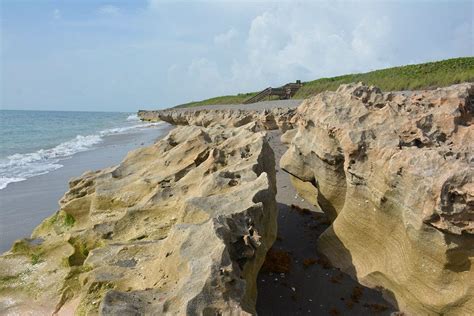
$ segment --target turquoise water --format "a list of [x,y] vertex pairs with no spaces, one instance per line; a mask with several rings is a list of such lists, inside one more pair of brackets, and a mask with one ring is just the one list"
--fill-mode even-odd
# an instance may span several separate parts
[[100,144],[107,136],[117,134],[130,133],[154,124],[145,124],[139,121],[135,114],[127,113],[46,111],[28,111],[0,110],[0,190],[6,187],[9,183],[23,181],[31,177],[49,172],[62,167],[61,160],[66,159],[79,152],[92,149]]

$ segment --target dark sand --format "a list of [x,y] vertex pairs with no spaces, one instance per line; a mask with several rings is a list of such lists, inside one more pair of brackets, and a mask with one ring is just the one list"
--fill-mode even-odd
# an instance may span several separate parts
[[[303,200],[296,193],[290,182],[289,175],[279,168],[279,160],[287,149],[285,145],[280,142],[280,131],[269,131],[268,137],[275,154],[277,169],[277,199],[279,212],[278,225],[278,237],[272,249],[288,253],[291,259],[289,273],[278,273],[261,270],[258,277],[258,290],[257,311],[259,315],[333,315],[390,315],[395,309],[383,299],[380,292],[364,287],[347,275],[332,267],[322,259],[316,248],[317,237],[328,227],[327,219],[321,211]],[[291,207],[292,204],[310,210],[315,213],[303,214]],[[303,263],[306,259],[307,268]],[[319,263],[313,262],[315,258]]]
[[100,169],[112,166],[119,163],[129,151],[142,146],[150,145],[158,138],[166,134],[173,127],[167,123],[159,126],[127,134],[107,136],[101,144],[91,150],[75,154],[70,158],[60,162],[64,167],[43,175],[30,178],[28,180],[9,184],[6,188],[0,191],[0,253],[7,251],[15,240],[30,236],[33,229],[49,216],[58,210],[58,201],[68,189],[68,179],[79,176],[86,171]]

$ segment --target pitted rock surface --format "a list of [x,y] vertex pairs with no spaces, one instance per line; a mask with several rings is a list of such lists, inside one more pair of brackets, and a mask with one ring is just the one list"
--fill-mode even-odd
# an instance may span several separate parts
[[296,111],[295,108],[286,107],[284,108],[273,108],[257,110],[250,110],[237,108],[233,109],[228,108],[220,110],[217,106],[216,109],[172,109],[157,111],[138,111],[139,118],[145,121],[164,121],[174,125],[216,126],[216,125],[232,127],[238,127],[255,121],[259,130],[269,130],[280,129],[283,131],[291,130],[293,126],[290,121]]
[[70,188],[61,201],[59,211],[36,228],[30,240],[17,241],[10,251],[0,256],[0,314],[50,314],[67,315],[71,314],[134,315],[141,314],[198,315],[205,314],[242,315],[255,312],[257,274],[268,250],[276,238],[275,166],[273,153],[266,140],[264,132],[254,132],[256,124],[251,123],[237,128],[187,126],[174,129],[163,139],[151,146],[130,152],[122,163],[114,167],[86,174],[70,182]]
[[318,204],[332,219],[332,224],[319,240],[319,248],[336,266],[355,276],[362,284],[383,289],[396,306],[410,315],[474,315],[474,180],[474,128],[472,124],[474,85],[467,83],[430,91],[414,92],[410,94],[394,93],[382,93],[378,88],[361,84],[342,85],[336,92],[325,92],[302,102],[290,123],[297,126],[282,137],[284,142],[289,143],[289,149],[281,159],[280,166],[294,177],[293,183],[303,197]]

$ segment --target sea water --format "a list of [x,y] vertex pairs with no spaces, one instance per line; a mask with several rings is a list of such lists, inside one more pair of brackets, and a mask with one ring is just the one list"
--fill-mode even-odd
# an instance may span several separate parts
[[134,113],[87,112],[51,111],[30,111],[0,110],[0,190],[5,188],[10,183],[24,181],[32,177],[50,172],[62,167],[61,161],[69,158],[79,152],[91,150],[100,145],[106,137],[117,134],[132,133],[159,123],[142,123]]

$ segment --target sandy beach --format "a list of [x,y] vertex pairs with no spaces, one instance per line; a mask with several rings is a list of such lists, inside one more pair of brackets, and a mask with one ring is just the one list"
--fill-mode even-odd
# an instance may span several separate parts
[[127,134],[113,135],[105,138],[103,142],[91,150],[75,154],[69,159],[61,161],[64,167],[43,175],[37,176],[21,182],[11,183],[4,189],[0,191],[0,212],[1,216],[0,227],[0,252],[7,251],[15,240],[30,236],[32,230],[46,218],[54,213],[58,208],[58,201],[68,189],[68,182],[71,178],[79,176],[86,171],[100,169],[112,166],[120,162],[130,150],[152,144],[156,139],[165,135],[172,126],[163,124],[163,126],[146,129]]
[[[329,221],[322,211],[304,200],[297,193],[290,181],[290,176],[279,167],[278,163],[282,155],[286,152],[287,148],[280,140],[281,131],[275,130],[266,133],[275,155],[277,175],[277,199],[279,215],[278,220],[278,237],[271,250],[287,254],[290,260],[288,273],[262,270],[259,274],[258,283],[257,312],[261,315],[384,315],[390,315],[395,309],[384,300],[380,292],[363,286],[349,276],[330,266],[318,252],[316,248],[317,237],[329,226]],[[312,211],[307,213],[293,206]]]

